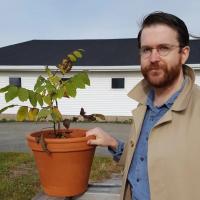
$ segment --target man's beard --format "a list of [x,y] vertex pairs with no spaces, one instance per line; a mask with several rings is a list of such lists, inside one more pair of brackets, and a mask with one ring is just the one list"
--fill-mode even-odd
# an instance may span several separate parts
[[173,84],[178,78],[181,72],[181,68],[182,64],[180,62],[173,66],[169,68],[168,68],[166,64],[152,64],[146,67],[142,67],[141,70],[142,73],[145,79],[152,87],[157,88],[165,88]]

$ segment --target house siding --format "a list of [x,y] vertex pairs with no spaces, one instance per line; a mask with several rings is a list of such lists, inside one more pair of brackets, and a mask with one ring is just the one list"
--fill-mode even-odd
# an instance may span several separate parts
[[[136,83],[142,78],[139,74],[139,72],[89,72],[88,74],[90,78],[90,86],[87,86],[86,89],[78,89],[76,98],[70,98],[59,100],[59,104],[61,109],[62,114],[67,115],[78,115],[82,106],[88,114],[93,113],[100,113],[109,116],[131,116],[131,110],[136,106],[136,102],[135,102],[127,97],[127,94]],[[9,77],[21,77],[22,87],[32,89],[34,85],[36,78],[39,74],[44,74],[44,72],[1,72],[0,77],[0,87],[3,87],[9,84]],[[125,78],[125,89],[111,89],[111,82],[112,78]],[[17,107],[9,109],[4,113],[8,114],[15,114],[17,111]],[[7,106],[6,105],[3,94],[0,94],[1,103],[1,107]],[[23,105],[27,103],[22,103],[17,100],[14,100],[8,103],[13,104],[18,104]],[[73,73],[69,74],[70,77]]]
[[[103,114],[107,116],[131,116],[131,111],[137,106],[137,102],[134,101],[128,97],[127,98],[127,94],[142,78],[142,74],[138,71],[131,71],[123,72],[125,71],[107,72],[92,72],[88,72],[90,79],[90,86],[87,86],[86,89],[78,89],[76,98],[71,98],[63,99],[59,101],[59,105],[62,115],[79,115],[80,109],[82,106],[88,114],[95,113],[99,113]],[[34,85],[37,76],[40,74],[44,75],[44,72],[14,72],[0,72],[0,88],[6,86],[9,82],[9,77],[21,77],[22,87],[32,89]],[[125,78],[125,89],[111,89],[111,82],[112,78]],[[5,112],[7,114],[16,114],[18,108],[16,107],[10,109]],[[200,71],[196,69],[196,83],[200,86]],[[3,94],[0,93],[0,98],[1,104],[0,108],[6,106]],[[22,103],[17,100],[14,100],[8,103],[13,104],[17,104],[24,105],[28,103]],[[73,73],[72,73],[67,76],[70,77]]]

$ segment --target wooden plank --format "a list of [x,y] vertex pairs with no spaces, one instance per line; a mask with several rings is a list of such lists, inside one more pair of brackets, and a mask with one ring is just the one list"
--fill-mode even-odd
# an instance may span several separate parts
[[112,177],[112,178],[101,183],[93,183],[88,185],[88,190],[82,195],[74,197],[51,197],[43,193],[42,192],[36,195],[32,200],[119,200],[120,198],[121,179],[121,176],[117,175],[116,175]]

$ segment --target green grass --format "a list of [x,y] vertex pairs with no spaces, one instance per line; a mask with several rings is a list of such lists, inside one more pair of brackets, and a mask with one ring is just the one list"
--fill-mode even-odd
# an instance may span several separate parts
[[3,200],[26,200],[30,199],[40,190],[39,181],[38,175],[36,169],[35,171],[35,167],[32,156],[28,154],[22,153],[0,153],[0,199]]
[[[35,166],[33,158],[30,154],[26,153],[16,153],[12,152],[8,153],[1,152],[0,155],[0,200],[31,200],[37,192],[41,191],[38,174]],[[95,157],[93,162],[92,169],[90,177],[90,182],[100,181],[107,178],[111,177],[112,173],[120,173],[122,169],[118,166],[116,164],[111,158],[105,157]]]
[[92,163],[92,168],[90,176],[90,182],[98,182],[111,177],[113,173],[117,173],[121,174],[122,170],[122,167],[121,167],[114,161],[109,157],[94,157],[93,164]]

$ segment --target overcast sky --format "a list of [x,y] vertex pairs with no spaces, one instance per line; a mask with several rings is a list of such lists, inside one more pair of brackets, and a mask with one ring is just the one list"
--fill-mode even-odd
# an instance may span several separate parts
[[136,37],[141,19],[150,12],[160,10],[174,14],[183,19],[187,25],[189,30],[193,34],[200,35],[200,0],[192,0],[188,1],[178,0],[109,0],[0,0],[0,47],[9,45],[34,39],[90,39],[113,38],[131,38]]

